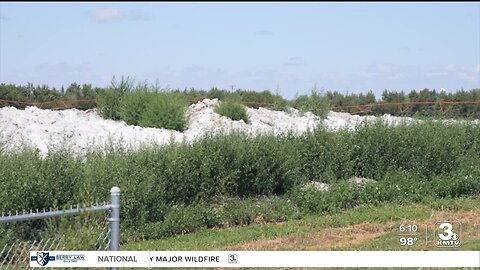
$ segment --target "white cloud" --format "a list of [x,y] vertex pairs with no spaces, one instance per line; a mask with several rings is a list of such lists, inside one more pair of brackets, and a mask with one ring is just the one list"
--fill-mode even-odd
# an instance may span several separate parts
[[472,82],[476,81],[480,81],[480,64],[469,68],[462,67],[458,67],[454,65],[448,65],[443,67],[431,70],[426,73],[426,76],[431,77],[453,77],[462,80],[470,81]]
[[93,19],[97,22],[101,23],[108,22],[120,21],[125,19],[126,17],[117,9],[109,8],[105,8],[103,9],[97,9],[93,10],[92,15]]
[[135,21],[146,21],[152,19],[152,15],[142,10],[136,9],[129,10],[125,12],[119,10],[114,8],[100,8],[91,11],[90,15],[93,20],[98,23],[115,22],[126,20]]

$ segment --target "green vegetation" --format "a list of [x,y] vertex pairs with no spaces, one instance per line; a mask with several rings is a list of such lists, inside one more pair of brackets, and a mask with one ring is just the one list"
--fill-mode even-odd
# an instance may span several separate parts
[[129,92],[133,89],[133,83],[128,77],[125,81],[123,77],[119,83],[114,78],[112,81],[111,86],[104,90],[99,92],[98,97],[97,104],[100,115],[106,118],[116,120],[121,120],[120,111],[120,104],[122,103],[122,99],[125,94]]
[[129,92],[125,94],[122,98],[119,105],[118,111],[119,117],[129,125],[140,125],[140,120],[147,106],[147,104],[151,99],[153,95],[149,92],[145,91],[136,91],[134,92]]
[[249,119],[244,105],[243,105],[239,102],[232,99],[226,99],[222,101],[215,107],[214,111],[219,114],[223,116],[227,117],[233,120],[242,120],[246,123],[249,123]]
[[[372,104],[393,103],[418,102],[434,102],[434,104],[418,104],[407,107],[402,108],[398,106],[374,106],[369,114],[374,115],[378,115],[389,114],[403,116],[428,117],[471,118],[480,118],[480,104],[445,105],[441,106],[438,102],[463,102],[480,101],[480,89],[473,89],[469,91],[461,90],[455,92],[449,93],[441,91],[431,90],[426,88],[422,90],[413,90],[408,93],[403,91],[398,91],[384,90],[377,102],[372,92],[365,94],[349,94],[345,95],[338,92],[327,92],[327,96],[331,101],[333,107],[339,106]],[[357,112],[358,108],[348,108],[346,112]]]
[[[391,227],[387,224],[392,222],[396,224],[427,220],[438,210],[436,206],[455,206],[455,209],[444,209],[452,211],[452,215],[459,211],[470,211],[475,208],[478,212],[479,196],[470,198],[451,200],[442,199],[428,200],[422,203],[400,205],[388,203],[380,206],[365,205],[333,214],[325,215],[306,215],[300,220],[292,220],[281,223],[256,224],[246,227],[241,227],[205,230],[201,230],[195,233],[155,240],[139,241],[132,241],[122,246],[122,250],[238,250],[238,245],[254,241],[261,242],[276,239],[277,241],[285,238],[290,239],[299,239],[299,242],[312,237],[312,235],[322,233],[322,230],[328,230],[331,234],[325,234],[333,237],[331,230],[335,228],[340,228],[358,224],[367,223],[377,227],[386,226]],[[387,229],[384,236],[343,248],[338,248],[335,250],[400,250],[401,248],[398,244],[398,234],[397,227]],[[294,248],[288,246],[285,250],[301,250],[306,247],[300,244]],[[475,250],[474,248],[466,247],[462,246],[461,250]],[[469,242],[472,247],[478,246],[478,242]],[[464,224],[469,227],[474,224]],[[275,249],[282,249],[280,245]],[[345,237],[341,240],[349,239]]]
[[[145,83],[136,85],[132,79],[122,77],[120,81],[113,79],[111,85],[105,88],[95,88],[87,84],[81,86],[75,83],[71,84],[67,89],[57,89],[46,86],[35,86],[30,83],[25,86],[19,86],[12,84],[0,83],[0,106],[14,106],[18,108],[25,108],[27,104],[10,102],[12,101],[29,102],[43,102],[54,101],[96,99],[96,102],[74,102],[73,107],[80,109],[89,109],[97,107],[102,115],[106,118],[131,122],[138,122],[138,112],[145,108],[145,104],[141,104],[142,97],[130,95],[123,101],[123,96],[131,92],[154,92],[159,95],[168,95],[169,101],[172,97],[178,107],[180,98],[187,106],[205,98],[217,98],[222,101],[234,99],[248,107],[255,108],[263,107],[275,110],[286,110],[289,106],[304,112],[309,111],[323,118],[330,109],[340,106],[374,104],[416,102],[434,102],[434,104],[418,104],[406,106],[373,106],[370,111],[361,112],[372,115],[378,115],[389,114],[402,116],[458,118],[480,118],[480,104],[474,104],[440,105],[440,102],[465,102],[480,101],[480,89],[473,89],[469,91],[462,90],[452,93],[448,93],[429,89],[415,90],[409,92],[386,90],[377,99],[371,90],[366,94],[349,93],[345,94],[335,91],[318,91],[315,86],[309,95],[300,95],[291,100],[287,100],[278,94],[274,94],[268,90],[262,91],[255,91],[244,89],[230,90],[212,88],[208,91],[193,89],[161,91],[159,87],[149,85]],[[62,107],[53,103],[40,105],[44,109]],[[359,108],[353,107],[341,110],[353,113],[359,112]],[[179,128],[180,119],[172,120],[175,124],[168,124]],[[152,126],[157,126],[149,119],[148,123]],[[157,97],[159,102],[164,98]]]
[[[24,108],[29,105],[22,103],[9,103],[5,101],[34,102],[45,102],[69,100],[89,100],[97,98],[97,93],[102,90],[99,88],[94,88],[89,84],[85,84],[81,86],[75,83],[71,84],[66,90],[62,87],[62,89],[51,88],[45,85],[39,86],[35,86],[30,83],[25,86],[19,86],[12,84],[8,84],[0,83],[0,100],[6,100],[0,103],[0,107],[7,106],[14,106],[20,109]],[[80,109],[88,109],[95,108],[95,102],[89,101],[90,102],[73,103],[74,107]],[[46,103],[42,104],[42,108],[49,109],[58,107],[58,104],[50,104]]]
[[[467,124],[449,124],[428,121],[421,123],[391,127],[380,122],[350,131],[331,132],[321,127],[301,135],[261,135],[253,138],[245,134],[209,135],[193,144],[179,143],[145,148],[131,153],[115,146],[106,152],[95,151],[80,157],[73,157],[68,149],[52,152],[44,159],[34,150],[26,148],[16,153],[3,152],[5,142],[0,142],[0,210],[19,211],[30,209],[54,208],[72,204],[108,200],[108,190],[116,184],[122,188],[122,249],[166,250],[211,249],[227,249],[254,239],[267,239],[290,236],[302,239],[319,229],[345,226],[366,222],[391,222],[406,218],[428,219],[434,210],[478,209],[478,196],[480,192],[480,126]],[[185,111],[188,105],[204,98],[218,98],[221,102],[214,110],[230,119],[248,121],[245,106],[283,110],[290,106],[324,117],[332,106],[389,102],[424,101],[463,101],[480,100],[480,89],[449,94],[426,89],[409,93],[384,90],[381,100],[376,101],[372,91],[365,95],[312,91],[310,95],[299,96],[290,102],[268,91],[258,92],[244,90],[228,91],[215,88],[208,90],[162,91],[157,87],[135,83],[129,77],[104,88],[73,84],[59,91],[45,86],[20,86],[0,84],[0,99],[41,102],[64,100],[96,99],[96,102],[78,102],[73,105],[80,109],[97,108],[103,117],[145,127],[160,127],[183,131],[186,126]],[[86,250],[98,246],[95,236],[102,230],[101,225],[81,231],[85,222],[98,222],[98,217],[84,216],[72,219],[0,224],[0,246],[13,241],[49,237],[59,232],[72,239],[69,248]],[[396,107],[374,107],[372,114],[386,113],[438,118],[441,111],[437,105],[416,105],[408,112],[402,112]],[[480,105],[463,105],[444,112],[443,117],[480,117]],[[386,249],[396,237],[391,233],[365,243],[351,246],[345,249]],[[301,189],[309,180],[327,183],[332,187],[326,192]],[[372,178],[376,181],[361,187],[346,182],[352,176]],[[468,243],[466,247],[477,248],[479,243]],[[16,108],[24,108],[26,104],[16,103]],[[4,107],[9,102],[0,102]],[[47,104],[44,108],[55,108]]]
[[[192,144],[174,143],[169,145],[144,148],[133,153],[118,149],[105,153],[93,152],[83,157],[74,158],[66,151],[53,152],[43,159],[34,151],[0,154],[0,180],[2,185],[0,200],[3,209],[16,210],[31,209],[105,200],[111,187],[118,184],[122,190],[122,229],[133,239],[167,236],[209,228],[297,219],[309,214],[334,213],[366,204],[379,205],[390,202],[401,204],[426,201],[435,198],[455,198],[480,194],[480,126],[465,124],[449,125],[441,123],[429,122],[391,127],[379,123],[359,128],[356,132],[330,132],[322,128],[299,136],[287,135],[278,136],[262,135],[254,138],[238,133],[206,137]],[[327,192],[302,191],[300,187],[309,180],[330,183],[332,188]],[[346,180],[353,176],[372,178],[378,182],[361,187],[346,184]],[[28,234],[16,230],[16,238]]]
[[[117,185],[122,188],[122,226],[128,239],[154,239],[215,228],[294,220],[317,214],[334,214],[364,205],[403,204],[476,195],[480,193],[480,127],[467,124],[450,124],[428,122],[390,127],[381,123],[360,127],[355,131],[330,132],[323,128],[297,136],[290,134],[278,136],[262,135],[252,138],[245,134],[210,135],[192,144],[177,143],[161,146],[144,148],[136,152],[128,152],[120,149],[104,152],[92,152],[83,157],[73,157],[66,149],[51,153],[43,159],[33,150],[25,149],[17,153],[5,153],[0,141],[0,202],[4,210],[17,210],[56,207],[83,202],[103,201],[107,199],[110,186]],[[454,94],[425,90],[409,93],[384,91],[381,101],[376,101],[373,93],[343,95],[336,92],[319,92],[314,89],[310,95],[299,96],[290,102],[268,91],[258,92],[241,90],[229,91],[213,88],[209,90],[161,91],[158,87],[135,83],[129,78],[123,78],[104,89],[74,84],[60,91],[43,86],[20,86],[0,84],[0,99],[42,102],[60,100],[96,99],[96,103],[92,102],[73,104],[83,109],[96,107],[103,117],[141,126],[184,130],[186,126],[185,111],[188,105],[204,98],[219,98],[221,102],[214,111],[234,120],[249,121],[245,106],[257,108],[261,106],[281,110],[291,106],[303,112],[310,111],[322,117],[334,106],[380,102],[429,101],[451,100],[455,101],[480,100],[480,90],[461,91]],[[31,238],[41,232],[48,232],[50,227],[45,222],[37,221],[19,226],[0,226],[0,231],[10,239]],[[467,105],[448,111],[452,116],[479,117],[480,107]],[[439,110],[435,106],[415,105],[410,113],[425,117],[436,116]],[[331,184],[329,192],[305,191],[300,188],[310,180]],[[345,181],[353,176],[366,177],[377,181],[363,186],[353,186]],[[401,114],[397,107],[375,107],[372,113],[381,114],[386,113]],[[15,104],[20,109],[26,104]]]
[[120,83],[113,81],[111,87],[103,91],[99,92],[98,107],[100,112],[103,117],[115,120],[122,120],[131,125],[137,125],[145,127],[173,129],[179,131],[185,130],[187,125],[187,120],[185,114],[187,104],[183,96],[177,93],[159,91],[158,88],[142,84],[135,86],[133,81],[128,78],[122,79]]
[[311,112],[316,115],[322,118],[325,118],[331,108],[330,101],[326,95],[317,91],[315,87],[309,96],[305,95],[298,96],[297,98],[292,101],[292,107],[299,109],[302,112]]
[[140,114],[139,125],[145,127],[173,129],[181,132],[187,128],[187,120],[185,117],[186,103],[180,96],[170,93],[154,92],[146,95],[149,98],[145,105],[144,111]]

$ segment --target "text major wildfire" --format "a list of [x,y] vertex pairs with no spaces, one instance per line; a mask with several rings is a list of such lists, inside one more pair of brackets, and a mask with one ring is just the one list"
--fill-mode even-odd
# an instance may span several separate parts
[[[220,262],[220,256],[156,256],[155,258],[156,262],[200,262],[198,263],[205,262]],[[152,262],[154,257],[150,257]]]

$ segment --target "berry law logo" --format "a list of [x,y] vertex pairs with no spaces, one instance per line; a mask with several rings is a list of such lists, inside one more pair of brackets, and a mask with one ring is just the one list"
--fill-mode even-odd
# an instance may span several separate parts
[[55,260],[55,256],[49,256],[49,252],[37,252],[37,256],[31,256],[31,261],[35,261],[41,266],[45,266],[49,261],[53,261]]
[[435,245],[438,247],[459,247],[461,244],[461,238],[462,228],[460,223],[458,222],[444,221],[446,222],[439,222],[435,223]]

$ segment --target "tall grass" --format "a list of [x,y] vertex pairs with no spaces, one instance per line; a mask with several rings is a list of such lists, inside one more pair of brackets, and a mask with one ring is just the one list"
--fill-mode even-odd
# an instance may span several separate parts
[[[148,100],[145,105],[145,109],[140,115],[138,122],[140,126],[146,127],[171,129],[179,131],[184,131],[187,127],[187,119],[185,115],[186,108],[186,103],[182,97],[172,93],[158,92],[148,93],[146,96]],[[140,92],[139,95],[143,95]]]
[[103,117],[115,120],[122,120],[131,125],[138,125],[143,127],[162,128],[171,129],[179,131],[185,130],[187,126],[187,120],[185,114],[187,107],[187,103],[183,95],[173,92],[162,92],[157,87],[144,84],[139,84],[135,87],[133,81],[128,78],[126,79],[122,78],[121,83],[112,82],[112,87],[107,89],[99,94],[99,106],[100,112]]
[[112,80],[111,85],[103,91],[99,91],[97,97],[97,104],[99,111],[100,115],[106,118],[116,120],[120,120],[121,118],[119,111],[120,111],[120,103],[122,98],[124,94],[130,92],[134,87],[134,81],[128,77],[126,78],[122,77],[120,82],[116,81],[115,76]]
[[242,120],[246,123],[249,123],[249,119],[245,106],[240,103],[239,101],[232,98],[230,98],[222,101],[217,105],[216,106],[214,110],[215,112],[221,115],[229,118],[236,121]]
[[318,91],[315,87],[309,95],[302,95],[295,98],[291,103],[292,107],[296,108],[302,112],[310,112],[322,118],[326,117],[331,108],[330,100],[322,91]]
[[[275,196],[282,196],[290,199],[300,212],[311,213],[333,212],[362,204],[371,203],[420,201],[424,198],[452,198],[480,193],[480,126],[464,125],[450,125],[432,122],[390,127],[380,123],[360,128],[355,132],[330,132],[322,128],[296,137],[292,135],[273,136],[264,135],[254,138],[238,133],[223,135],[208,136],[192,144],[175,143],[163,146],[144,148],[135,152],[127,152],[120,149],[106,153],[94,152],[82,158],[74,158],[66,152],[53,152],[43,159],[34,150],[0,155],[0,184],[0,204],[3,210],[19,210],[49,207],[81,202],[103,201],[108,198],[108,190],[116,184],[122,188],[122,227],[133,231],[147,224],[166,222],[170,227],[160,228],[158,232],[178,232],[172,224],[179,216],[172,213],[172,207],[214,207],[224,198],[235,198],[244,199]],[[251,216],[244,213],[236,213],[230,212],[222,214],[218,219],[205,209],[205,219],[191,219],[206,226],[219,226],[227,221],[236,223],[231,215],[252,220]],[[307,181],[318,181],[330,183],[333,187],[327,192],[301,191],[300,187]],[[359,188],[346,184],[345,180],[352,176],[372,177],[378,183]],[[296,212],[274,205],[287,214],[277,219],[291,219]],[[193,216],[195,211],[185,209],[185,213]]]
[[248,124],[249,120],[245,106],[256,108],[263,107],[278,110],[285,110],[289,106],[297,108],[303,112],[309,111],[321,117],[325,117],[330,109],[329,101],[326,96],[314,89],[310,96],[301,96],[290,102],[284,99],[278,94],[273,94],[269,91],[258,92],[245,90],[238,90],[234,92],[213,88],[207,91],[192,90],[163,92],[158,87],[139,83],[136,87],[133,79],[121,77],[120,83],[113,79],[110,87],[102,91],[98,91],[98,106],[100,114],[104,117],[115,120],[122,120],[131,125],[137,125],[145,127],[164,128],[182,131],[186,129],[187,121],[185,117],[186,106],[203,98],[217,98],[221,101],[214,111],[233,120],[242,120]]

